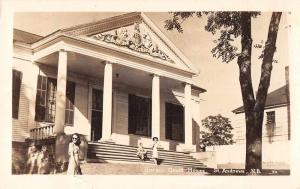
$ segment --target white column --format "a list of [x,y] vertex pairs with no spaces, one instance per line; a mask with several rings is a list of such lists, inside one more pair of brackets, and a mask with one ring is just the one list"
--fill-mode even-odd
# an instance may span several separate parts
[[104,76],[103,95],[103,109],[102,128],[102,139],[100,140],[107,140],[111,139],[111,135],[112,119],[112,63],[108,62],[106,62],[104,70]]
[[57,82],[56,104],[55,120],[54,133],[57,134],[64,133],[65,115],[66,92],[67,78],[67,53],[65,50],[61,49],[59,52],[58,63]]
[[191,147],[192,145],[192,113],[191,92],[191,84],[187,83],[186,82],[184,90],[185,102],[184,112],[185,124],[185,143],[186,147]]
[[152,137],[158,137],[160,140],[160,80],[158,75],[153,75],[152,82]]

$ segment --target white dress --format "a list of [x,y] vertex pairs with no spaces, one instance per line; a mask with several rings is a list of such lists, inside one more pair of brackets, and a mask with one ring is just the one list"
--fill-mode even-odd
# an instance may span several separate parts
[[70,143],[69,146],[69,161],[67,173],[69,175],[76,175],[77,173],[77,171],[79,164],[78,165],[79,159],[79,146],[75,145],[74,143]]
[[154,143],[152,149],[152,158],[156,158],[157,160],[158,156],[158,148],[157,150],[158,146],[158,143]]

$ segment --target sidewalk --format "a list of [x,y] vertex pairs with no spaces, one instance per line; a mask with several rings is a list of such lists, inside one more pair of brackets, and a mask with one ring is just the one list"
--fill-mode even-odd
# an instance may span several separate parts
[[[157,165],[159,166],[148,164],[131,164],[125,163],[127,164],[119,163],[83,163],[85,164],[81,164],[82,173],[85,175],[203,175],[207,174],[207,173],[201,170],[196,170],[180,167],[175,166]],[[65,174],[67,173],[62,173]]]

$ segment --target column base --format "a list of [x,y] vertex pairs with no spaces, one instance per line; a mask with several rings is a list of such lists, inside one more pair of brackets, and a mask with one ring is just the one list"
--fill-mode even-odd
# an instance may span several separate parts
[[102,139],[98,140],[98,142],[107,143],[113,143],[114,145],[115,141],[114,141],[110,138],[100,138]]

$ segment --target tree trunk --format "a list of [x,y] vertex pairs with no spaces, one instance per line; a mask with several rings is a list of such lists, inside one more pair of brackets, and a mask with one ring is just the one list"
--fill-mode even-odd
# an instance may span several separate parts
[[[246,148],[247,148],[253,144],[253,138],[255,138],[256,133],[253,126],[255,121],[254,117],[253,110],[255,103],[253,88],[252,84],[251,71],[251,57],[252,49],[251,26],[251,14],[248,12],[242,12],[241,15],[241,54],[238,58],[239,71],[240,75],[239,78],[242,95],[245,114],[246,126]],[[255,159],[257,158],[253,159],[254,156],[246,149],[246,170],[250,167],[256,167],[258,166],[253,164],[260,163]]]
[[264,55],[262,64],[261,69],[261,76],[257,94],[256,101],[254,98],[251,75],[251,51],[252,47],[251,30],[251,17],[250,13],[246,12],[241,12],[241,40],[242,52],[238,59],[238,63],[240,71],[240,83],[245,113],[246,125],[246,164],[245,168],[247,174],[260,174],[262,167],[262,127],[264,115],[264,108],[267,96],[271,76],[273,56],[275,51],[276,47],[275,47],[279,24],[281,16],[281,13],[274,12],[272,15],[269,27],[268,36],[265,46]]

